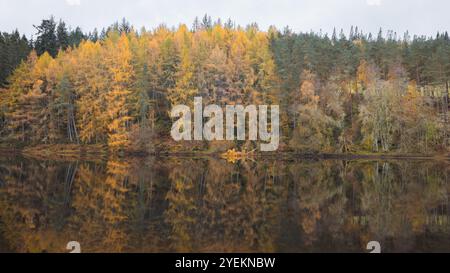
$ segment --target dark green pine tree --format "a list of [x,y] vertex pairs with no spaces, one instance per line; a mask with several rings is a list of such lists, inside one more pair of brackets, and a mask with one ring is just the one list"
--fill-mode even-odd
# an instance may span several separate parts
[[204,29],[210,29],[214,26],[213,25],[211,17],[206,14],[205,14],[202,20],[201,27]]
[[43,20],[39,26],[34,26],[37,31],[37,37],[35,43],[35,49],[38,55],[44,54],[42,53],[47,52],[53,57],[55,57],[58,51],[58,42],[56,34],[56,23],[53,16],[49,19]]
[[431,55],[427,60],[425,68],[424,73],[432,84],[442,85],[446,87],[448,93],[448,87],[450,76],[450,42],[445,35],[440,35],[433,41],[433,51]]
[[99,38],[98,30],[95,28],[92,33],[89,33],[88,38],[89,36],[89,40],[93,41],[91,42],[96,42],[100,39]]
[[57,45],[58,49],[66,50],[69,45],[69,34],[65,23],[61,20],[60,21],[56,31],[57,41]]
[[86,39],[86,36],[82,31],[80,27],[76,27],[75,30],[71,31],[69,35],[69,42],[70,46],[77,47],[82,41]]
[[8,33],[0,33],[0,87],[6,87],[8,77],[12,74],[13,70],[27,57],[31,49],[29,42],[25,36],[21,36],[17,30],[10,34]]
[[79,143],[79,139],[77,129],[75,115],[75,95],[70,81],[68,77],[65,73],[57,86],[57,95],[55,101],[55,107],[59,116],[61,116],[64,122],[67,133],[68,141]]
[[176,83],[176,74],[177,70],[180,60],[179,54],[175,44],[173,40],[169,38],[161,44],[161,49],[160,60],[162,69],[161,74],[159,80],[159,86],[164,90],[168,90],[175,87]]

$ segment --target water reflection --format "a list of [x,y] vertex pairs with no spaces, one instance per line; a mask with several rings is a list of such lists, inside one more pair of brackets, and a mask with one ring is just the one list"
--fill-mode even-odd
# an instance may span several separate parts
[[443,161],[395,161],[295,160],[285,161],[265,159],[231,164],[219,159],[159,158],[112,160],[105,162],[63,162],[1,157],[0,162],[0,251],[31,252],[66,252],[66,243],[73,240],[81,242],[83,252],[345,252],[366,252],[365,247],[368,241],[375,240],[380,241],[384,252],[450,251],[449,186],[450,163]]

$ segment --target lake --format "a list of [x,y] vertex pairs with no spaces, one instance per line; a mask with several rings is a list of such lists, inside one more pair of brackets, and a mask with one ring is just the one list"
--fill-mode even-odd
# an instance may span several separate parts
[[262,158],[231,163],[219,158],[159,157],[114,159],[92,161],[74,160],[68,161],[40,160],[11,155],[0,157],[0,252],[68,252],[65,247],[69,241],[79,241],[82,252],[327,252],[368,252],[365,247],[369,241],[380,241],[382,252],[450,252],[450,228],[449,193],[450,162],[429,160],[396,160],[368,159],[348,160],[278,159]]

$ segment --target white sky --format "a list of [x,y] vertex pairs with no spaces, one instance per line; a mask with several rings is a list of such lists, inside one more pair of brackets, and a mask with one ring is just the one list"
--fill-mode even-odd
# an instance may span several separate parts
[[384,30],[392,29],[401,35],[404,31],[409,30],[411,34],[435,35],[439,31],[445,31],[450,30],[450,0],[444,0],[266,0],[144,0],[0,0],[0,31],[10,31],[16,29],[29,36],[35,33],[33,25],[38,25],[42,19],[54,15],[56,19],[62,18],[69,26],[79,26],[85,31],[89,31],[95,28],[101,29],[124,17],[138,29],[143,26],[151,29],[162,23],[172,26],[176,26],[180,23],[185,23],[190,27],[196,15],[201,18],[206,12],[214,18],[220,17],[224,20],[230,18],[238,24],[243,25],[254,22],[258,23],[261,29],[267,29],[269,25],[274,25],[281,29],[288,24],[294,31],[321,31],[331,33],[335,26],[339,31],[342,27],[347,35],[351,25],[356,25],[365,32],[377,33],[380,27]]

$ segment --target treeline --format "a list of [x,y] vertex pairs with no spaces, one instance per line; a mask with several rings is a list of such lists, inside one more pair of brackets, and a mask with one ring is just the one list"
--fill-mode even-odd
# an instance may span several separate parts
[[[280,31],[272,27],[266,32],[259,30],[256,24],[242,27],[205,16],[202,20],[195,20],[192,28],[182,25],[175,29],[161,26],[151,31],[144,30],[136,31],[128,22],[117,23],[103,31],[80,35],[80,39],[69,39],[70,35],[61,35],[66,25],[56,25],[53,19],[46,20],[37,28],[40,34],[33,44],[34,49],[7,80],[8,85],[1,95],[0,124],[1,136],[4,142],[32,144],[74,143],[93,144],[107,144],[111,150],[153,151],[159,142],[170,143],[168,134],[171,124],[168,114],[172,106],[181,103],[190,105],[194,96],[202,96],[205,103],[228,104],[281,104],[282,149],[305,153],[326,152],[340,153],[353,152],[390,152],[427,153],[448,151],[449,144],[448,109],[448,81],[450,77],[450,40],[447,33],[437,34],[435,38],[404,35],[401,39],[393,32],[375,37],[352,28],[349,36],[335,32],[330,36],[319,33],[294,33],[288,29]],[[224,150],[226,143],[200,143],[191,149]],[[256,144],[251,142],[236,142],[237,146],[253,149]]]

